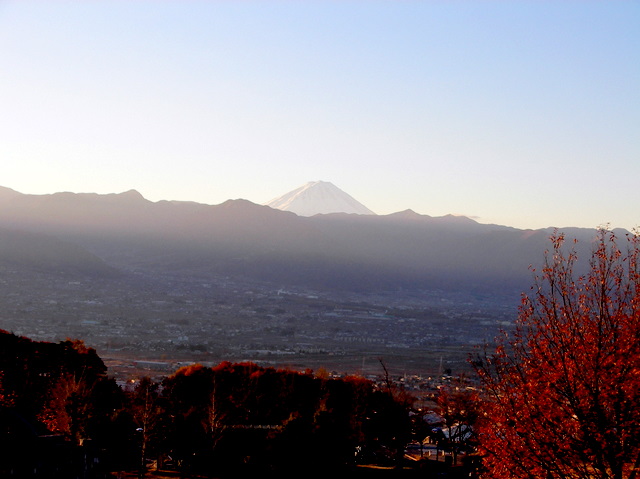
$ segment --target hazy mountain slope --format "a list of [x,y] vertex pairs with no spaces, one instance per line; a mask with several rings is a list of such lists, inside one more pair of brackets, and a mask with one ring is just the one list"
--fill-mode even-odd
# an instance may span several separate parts
[[[525,231],[497,225],[483,225],[462,216],[431,217],[408,211],[387,215],[328,214],[304,217],[238,199],[214,206],[187,202],[150,202],[133,190],[122,194],[106,195],[62,193],[51,195],[0,194],[0,227],[18,228],[50,234],[82,246],[116,267],[233,275],[280,283],[342,289],[452,288],[468,289],[525,288],[531,283],[530,264],[541,265],[550,230]],[[571,233],[588,246],[594,230],[572,229]]]
[[132,191],[120,194],[106,195],[61,193],[50,195],[20,195],[7,198],[0,197],[0,226],[15,228],[50,234],[80,245],[119,267],[137,266],[180,269],[195,268],[202,270],[216,268],[225,273],[242,272],[255,258],[267,256],[277,258],[284,256],[302,255],[316,243],[312,226],[302,222],[295,214],[257,205],[245,200],[230,200],[220,205],[211,206],[196,203],[163,201],[155,203],[148,201],[136,192]]
[[78,245],[62,241],[56,238],[40,234],[20,231],[16,231],[0,228],[0,267],[16,269],[48,272],[82,274],[108,276],[116,274],[115,270],[106,264],[102,260],[86,251]]
[[0,200],[4,200],[13,198],[21,195],[20,193],[12,189],[0,186]]

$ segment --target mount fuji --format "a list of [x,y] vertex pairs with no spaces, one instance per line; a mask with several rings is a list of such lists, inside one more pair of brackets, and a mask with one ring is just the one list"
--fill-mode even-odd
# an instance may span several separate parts
[[300,216],[313,216],[317,214],[342,213],[365,215],[375,215],[375,213],[346,193],[331,183],[324,181],[314,181],[306,184],[284,195],[274,199],[264,205],[277,209],[292,212]]

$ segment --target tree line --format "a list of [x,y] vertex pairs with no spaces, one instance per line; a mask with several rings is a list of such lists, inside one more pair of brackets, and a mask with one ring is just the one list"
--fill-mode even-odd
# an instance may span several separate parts
[[[408,401],[377,386],[362,377],[329,378],[326,374],[261,367],[253,363],[221,363],[213,368],[196,364],[181,368],[160,382],[142,377],[133,388],[120,388],[106,373],[106,367],[95,351],[79,341],[68,340],[57,344],[33,341],[2,331],[0,335],[0,446],[8,459],[0,463],[0,475],[19,476],[22,472],[40,468],[40,477],[88,477],[106,477],[114,470],[138,470],[143,476],[151,460],[161,467],[169,467],[184,474],[213,475],[233,471],[262,471],[285,472],[312,465],[315,470],[336,470],[354,463],[356,446],[370,453],[400,454],[410,437],[410,424],[407,413]],[[92,454],[91,465],[74,461],[74,448]]]

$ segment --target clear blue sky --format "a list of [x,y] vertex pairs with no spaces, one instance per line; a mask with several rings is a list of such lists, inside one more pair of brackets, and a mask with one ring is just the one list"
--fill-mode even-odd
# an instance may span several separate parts
[[640,225],[640,2],[634,1],[152,1],[0,1],[0,185],[36,195],[61,191],[115,193],[137,188],[149,200],[175,199],[217,204],[236,197],[262,204],[311,180],[330,181],[381,215],[408,209],[428,215],[464,214],[480,221],[526,228],[578,226],[595,227],[604,223],[629,229]]

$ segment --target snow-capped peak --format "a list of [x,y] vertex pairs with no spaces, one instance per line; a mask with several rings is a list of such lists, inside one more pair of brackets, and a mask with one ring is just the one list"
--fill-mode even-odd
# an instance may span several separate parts
[[301,216],[312,216],[318,214],[343,213],[369,215],[375,215],[375,213],[363,205],[352,197],[329,182],[323,181],[314,181],[306,184],[280,197],[274,199],[265,204],[276,209],[293,212]]

